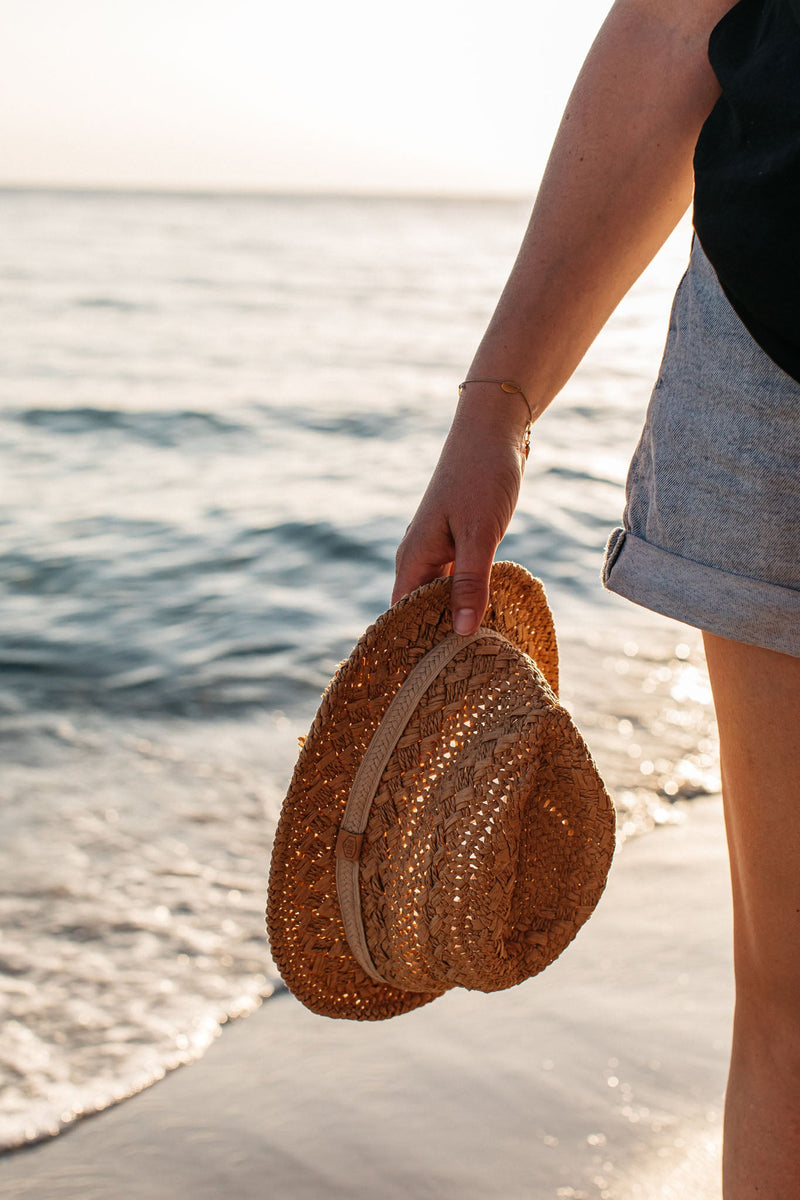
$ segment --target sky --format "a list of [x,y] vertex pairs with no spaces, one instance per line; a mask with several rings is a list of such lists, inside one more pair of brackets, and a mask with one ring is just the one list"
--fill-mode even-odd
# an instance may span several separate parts
[[574,78],[611,0],[409,0],[393,4],[351,0],[0,0],[0,184],[267,190],[527,194],[537,182]]

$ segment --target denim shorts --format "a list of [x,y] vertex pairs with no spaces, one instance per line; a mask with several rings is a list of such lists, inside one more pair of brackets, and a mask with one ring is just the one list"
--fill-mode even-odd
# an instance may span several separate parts
[[652,395],[643,431],[629,470],[622,527],[611,533],[606,552],[603,577],[606,588],[650,609],[721,636],[800,657],[800,384],[778,367],[756,343],[728,301],[707,258],[695,236],[690,263],[675,297],[661,370]]

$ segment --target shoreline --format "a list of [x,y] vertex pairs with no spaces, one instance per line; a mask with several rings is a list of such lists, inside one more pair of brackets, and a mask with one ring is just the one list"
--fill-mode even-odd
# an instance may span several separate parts
[[692,801],[685,821],[629,843],[615,861],[603,901],[573,945],[542,975],[514,989],[486,996],[459,990],[394,1021],[372,1024],[328,1021],[308,1013],[289,994],[278,994],[251,1016],[227,1026],[201,1059],[104,1112],[79,1121],[55,1138],[8,1154],[0,1163],[0,1193],[9,1200],[109,1200],[113,1196],[169,1200],[183,1194],[214,1200],[227,1193],[248,1200],[270,1193],[296,1200],[368,1199],[509,1200],[633,1200],[653,1196],[711,1200],[718,1194],[719,1135],[733,996],[727,866],[720,799]]

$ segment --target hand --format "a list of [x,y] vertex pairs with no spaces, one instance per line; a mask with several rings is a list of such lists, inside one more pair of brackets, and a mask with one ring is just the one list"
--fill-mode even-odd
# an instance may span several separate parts
[[490,571],[495,551],[509,524],[516,505],[524,469],[524,430],[509,428],[508,404],[488,399],[479,407],[471,403],[460,406],[437,466],[418,509],[401,542],[396,557],[396,575],[392,603],[427,582],[444,575],[452,575],[452,596],[453,624],[457,633],[467,635],[477,631],[488,603]]

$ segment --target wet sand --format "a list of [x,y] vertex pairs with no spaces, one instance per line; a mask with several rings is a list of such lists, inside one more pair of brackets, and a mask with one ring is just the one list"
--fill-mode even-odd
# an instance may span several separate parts
[[201,1061],[171,1074],[154,1087],[45,1143],[0,1160],[0,1195],[5,1200],[158,1200],[274,1197],[289,1200],[608,1200],[716,1200],[719,1190],[719,1133],[733,999],[727,867],[719,799],[689,804],[685,822],[628,843],[617,857],[601,907],[564,956],[539,978],[492,997],[455,991],[430,1006],[387,1023],[362,1025],[316,1018],[284,993],[251,1017],[230,1025]]

